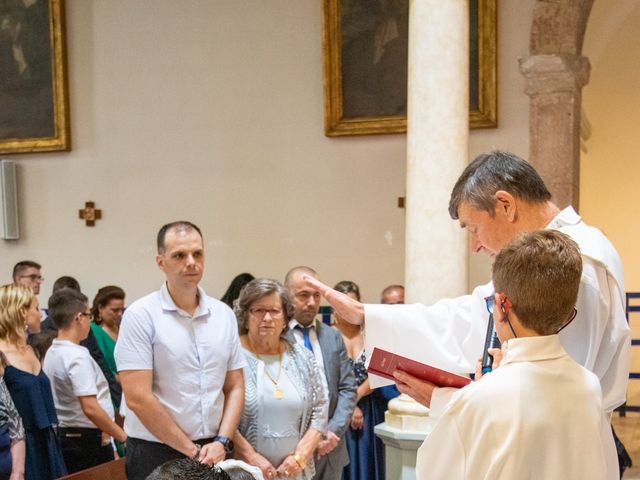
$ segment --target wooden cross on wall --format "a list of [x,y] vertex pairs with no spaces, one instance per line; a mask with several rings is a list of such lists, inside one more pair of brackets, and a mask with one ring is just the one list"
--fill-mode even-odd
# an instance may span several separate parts
[[86,226],[92,227],[95,226],[95,221],[101,218],[102,211],[95,208],[95,202],[85,202],[85,208],[79,210],[79,218],[85,221]]

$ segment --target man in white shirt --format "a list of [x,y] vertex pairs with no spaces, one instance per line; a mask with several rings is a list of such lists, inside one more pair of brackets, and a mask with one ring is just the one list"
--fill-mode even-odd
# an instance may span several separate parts
[[[544,228],[559,230],[573,238],[580,247],[583,263],[583,269],[577,303],[578,315],[573,323],[560,333],[560,342],[572,358],[597,375],[601,382],[604,408],[608,413],[625,401],[629,369],[630,331],[625,317],[623,272],[620,259],[614,247],[600,231],[585,224],[571,206],[561,211],[551,200],[551,196],[539,175],[531,165],[513,154],[502,152],[493,152],[478,157],[464,170],[453,189],[449,207],[450,216],[469,232],[471,249],[475,252],[483,252],[494,258],[506,243],[520,233]],[[463,373],[474,371],[475,360],[481,356],[488,318],[483,299],[494,291],[492,283],[477,287],[471,294],[452,299],[444,299],[429,307],[419,304],[400,306],[378,305],[363,305],[310,278],[309,284],[320,290],[342,317],[357,324],[362,324],[365,318],[366,348],[370,352],[374,346],[397,352],[443,369]],[[432,412],[441,411],[453,392],[439,388],[398,371],[396,377],[401,391],[432,408]]]
[[159,290],[136,301],[125,310],[115,351],[115,357],[127,407],[125,430],[129,436],[126,467],[129,480],[142,480],[158,466],[166,461],[187,456],[209,465],[222,461],[233,449],[232,437],[236,430],[244,405],[243,357],[240,346],[235,316],[228,306],[210,297],[198,286],[203,274],[205,257],[202,236],[199,228],[190,222],[181,221],[163,225],[158,234],[156,263],[165,274],[166,282]]
[[114,411],[106,378],[86,348],[80,345],[81,341],[87,337],[90,327],[91,314],[87,305],[87,297],[78,291],[71,289],[62,289],[52,295],[49,301],[49,313],[58,330],[58,335],[46,355],[43,368],[51,383],[54,401],[59,421],[58,434],[64,459],[68,472],[72,473],[104,463],[114,459],[111,436],[121,442],[126,441],[126,434],[114,421]]
[[575,307],[582,268],[582,261],[576,244],[568,236],[553,230],[540,230],[520,235],[500,251],[493,266],[493,278],[496,292],[485,299],[494,319],[495,328],[505,354],[498,368],[455,394],[441,417],[418,451],[417,478],[433,480],[518,479],[526,478],[549,479],[614,480],[618,478],[618,467],[608,418],[603,409],[601,389],[597,377],[574,361],[561,346],[557,333],[568,326],[576,314]]

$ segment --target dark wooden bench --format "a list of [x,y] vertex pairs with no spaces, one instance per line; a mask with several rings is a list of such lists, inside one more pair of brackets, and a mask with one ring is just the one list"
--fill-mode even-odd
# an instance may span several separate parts
[[62,477],[57,480],[128,480],[125,471],[125,459],[121,458],[110,462]]

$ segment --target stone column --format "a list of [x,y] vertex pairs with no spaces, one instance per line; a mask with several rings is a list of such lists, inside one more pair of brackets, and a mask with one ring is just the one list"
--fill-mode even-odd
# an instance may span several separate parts
[[407,301],[430,304],[441,298],[463,294],[467,286],[467,257],[466,240],[457,223],[451,220],[448,214],[448,201],[453,185],[468,162],[469,24],[468,0],[411,0],[409,24],[407,158],[407,190],[405,280]]
[[551,192],[555,203],[561,208],[572,205],[578,210],[579,202],[581,90],[583,86],[589,81],[590,65],[588,58],[579,55],[567,54],[542,54],[532,56],[520,62],[520,69],[527,81],[526,93],[530,96],[530,161],[541,175]]

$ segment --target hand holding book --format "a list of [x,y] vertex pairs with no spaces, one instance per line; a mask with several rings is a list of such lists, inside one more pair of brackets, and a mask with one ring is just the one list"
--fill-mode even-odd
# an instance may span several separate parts
[[471,382],[469,378],[439,369],[393,353],[378,348],[374,348],[369,364],[368,369],[369,374],[377,375],[395,381],[394,371],[399,370],[419,379],[433,384],[438,387],[447,387],[462,388]]

